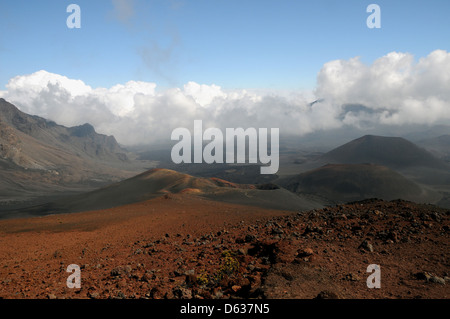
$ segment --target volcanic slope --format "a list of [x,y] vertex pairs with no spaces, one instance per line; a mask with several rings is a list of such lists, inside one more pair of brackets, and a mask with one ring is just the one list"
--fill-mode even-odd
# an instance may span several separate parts
[[[108,210],[25,219],[0,221],[0,239],[6,244],[0,245],[0,298],[23,299],[124,299],[152,298],[157,299],[220,299],[240,298],[276,299],[333,298],[356,299],[418,299],[449,299],[448,263],[450,214],[447,209],[401,201],[384,202],[379,200],[370,200],[304,212],[276,211],[208,200],[183,194],[173,194],[171,199],[160,198]],[[67,267],[74,263],[81,266],[82,289],[67,288]],[[381,289],[367,289],[367,280],[371,274],[365,271],[372,262],[381,266]]]
[[386,200],[400,199],[409,200],[417,202],[437,202],[441,197],[439,194],[423,186],[419,185],[400,174],[384,166],[372,164],[329,164],[322,167],[286,179],[280,184],[289,190],[298,194],[317,194],[335,203],[344,203],[348,201],[353,201],[370,198],[378,198]]
[[42,118],[24,113],[12,104],[0,98],[0,190],[0,199],[1,209],[9,209],[10,203],[16,203],[20,206],[27,205],[43,196],[52,196],[58,193],[77,192],[85,191],[133,176],[143,170],[136,161],[128,158],[130,153],[120,147],[113,136],[108,136],[96,133],[93,127],[89,124],[68,128]]
[[422,140],[416,143],[424,148],[437,157],[442,159],[448,162],[450,162],[450,134],[446,134],[448,135],[443,135],[436,137],[423,140]]
[[398,137],[385,137],[379,136],[367,135],[349,142],[325,154],[321,157],[321,161],[330,163],[351,164],[369,163],[382,165],[394,169],[401,169],[411,167],[424,167],[436,169],[449,169],[449,166],[444,162],[408,140]]
[[297,210],[306,210],[323,207],[322,203],[303,196],[298,196],[287,190],[272,184],[253,185],[247,184],[237,184],[216,178],[210,178],[196,177],[167,169],[152,169],[129,179],[86,193],[72,196],[50,203],[16,211],[10,212],[8,217],[29,216],[88,211],[111,208],[141,202],[158,197],[164,196],[168,198],[173,194],[181,193],[190,196],[199,196],[211,200],[274,209]]
[[[10,141],[16,142],[15,145],[19,144],[24,134],[50,147],[63,150],[78,157],[97,161],[120,162],[127,162],[127,150],[122,149],[113,136],[108,136],[96,133],[94,127],[87,123],[79,126],[71,127],[66,127],[40,117],[27,114],[21,111],[14,105],[0,98],[0,118],[2,127],[9,126],[8,133]],[[28,151],[28,148],[22,147],[20,151],[23,157],[36,157],[42,153],[35,154],[35,149]],[[8,147],[8,139],[2,141],[3,147]],[[22,163],[18,162],[18,165],[24,164],[23,167],[34,168],[26,165],[26,162]],[[14,133],[19,136],[13,137]],[[19,135],[17,131],[23,133]],[[10,159],[14,160],[14,156]]]

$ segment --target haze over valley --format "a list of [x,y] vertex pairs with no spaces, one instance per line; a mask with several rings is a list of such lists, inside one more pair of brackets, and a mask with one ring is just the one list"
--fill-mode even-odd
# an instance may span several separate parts
[[[109,208],[146,200],[169,193],[190,191],[197,196],[204,196],[215,200],[284,209],[307,209],[371,198],[378,198],[388,200],[401,199],[449,207],[450,173],[448,158],[448,135],[442,135],[431,138],[427,136],[429,151],[403,138],[367,135],[355,139],[326,152],[302,147],[302,141],[307,141],[307,137],[282,137],[280,144],[280,171],[276,174],[260,174],[259,165],[247,164],[176,164],[172,162],[170,145],[130,147],[134,152],[129,151],[126,146],[119,145],[114,137],[98,134],[90,123],[68,128],[46,119],[24,113],[7,101],[0,99],[1,128],[2,194],[2,217],[66,213]],[[145,184],[140,183],[144,176],[153,176],[152,168],[164,168],[166,173],[174,179],[164,179],[144,178]],[[180,180],[178,186],[174,188],[174,180]],[[217,180],[224,180],[223,184],[217,184]],[[186,184],[186,178],[192,181]]]

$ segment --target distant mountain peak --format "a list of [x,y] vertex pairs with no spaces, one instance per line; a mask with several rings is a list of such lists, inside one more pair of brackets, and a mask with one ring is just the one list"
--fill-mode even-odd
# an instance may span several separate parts
[[437,158],[425,150],[419,147],[415,144],[401,137],[388,137],[373,135],[365,135],[334,149],[323,156],[323,159],[335,163],[351,164],[366,163],[371,163],[388,166],[392,168],[416,166],[422,166],[429,167],[442,168],[446,165]]
[[66,127],[38,116],[26,114],[10,103],[0,98],[0,119],[3,124],[3,135],[4,143],[3,148],[11,149],[14,146],[6,144],[6,128],[10,128],[9,132],[14,135],[19,139],[23,138],[32,141],[25,136],[19,137],[13,130],[19,131],[34,139],[34,143],[27,148],[21,150],[22,157],[34,158],[28,162],[43,162],[42,167],[52,167],[57,166],[56,162],[41,160],[49,154],[41,154],[37,151],[31,152],[27,150],[38,145],[59,149],[76,156],[77,159],[81,157],[100,162],[109,161],[107,162],[115,161],[121,163],[128,160],[126,154],[126,150],[122,149],[113,136],[107,136],[96,132],[94,127],[88,123],[73,127]]
[[400,198],[408,200],[415,200],[427,202],[437,195],[433,192],[428,192],[423,189],[419,185],[393,170],[387,167],[375,164],[330,164],[302,173],[289,179],[284,186],[288,189],[297,193],[301,193],[320,194],[336,203],[371,198],[382,198],[388,200]]
[[409,143],[412,143],[401,137],[395,137],[391,136],[387,137],[388,136],[384,136],[368,134],[356,139],[357,140],[377,141],[378,140],[382,141],[383,140],[403,140]]
[[20,110],[14,105],[2,98],[0,98],[0,114],[8,112],[20,112]]
[[69,128],[69,130],[72,136],[82,137],[91,136],[95,134],[96,134],[95,128],[90,124],[88,123],[86,123],[82,125]]

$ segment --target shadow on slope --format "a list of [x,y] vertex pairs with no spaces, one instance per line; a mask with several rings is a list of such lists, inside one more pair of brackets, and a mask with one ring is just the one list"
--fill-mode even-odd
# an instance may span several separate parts
[[51,203],[36,206],[2,215],[3,218],[34,216],[63,213],[70,213],[106,209],[144,201],[158,197],[178,193],[185,194],[189,196],[201,196],[213,200],[246,205],[285,210],[306,210],[323,207],[322,204],[308,198],[298,196],[273,184],[252,185],[248,184],[237,184],[216,178],[200,178],[166,169],[152,169],[129,179],[86,193],[68,197]]
[[386,200],[401,199],[417,202],[437,202],[442,197],[437,193],[419,185],[400,174],[386,167],[372,164],[329,164],[322,167],[288,178],[279,181],[279,184],[283,186],[287,189],[298,194],[318,194],[336,203],[342,203],[370,198],[378,198]]

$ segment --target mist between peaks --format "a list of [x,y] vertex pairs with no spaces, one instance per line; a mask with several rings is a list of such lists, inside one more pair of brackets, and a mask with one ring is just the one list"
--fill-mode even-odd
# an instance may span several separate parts
[[270,131],[266,128],[248,128],[244,130],[243,128],[225,128],[225,136],[220,128],[207,128],[204,132],[202,120],[195,120],[193,134],[186,128],[177,128],[172,131],[171,140],[180,141],[174,145],[171,152],[172,161],[176,164],[185,163],[209,164],[218,163],[260,163],[265,165],[260,168],[261,174],[275,174],[279,168],[279,128],[271,128]]

